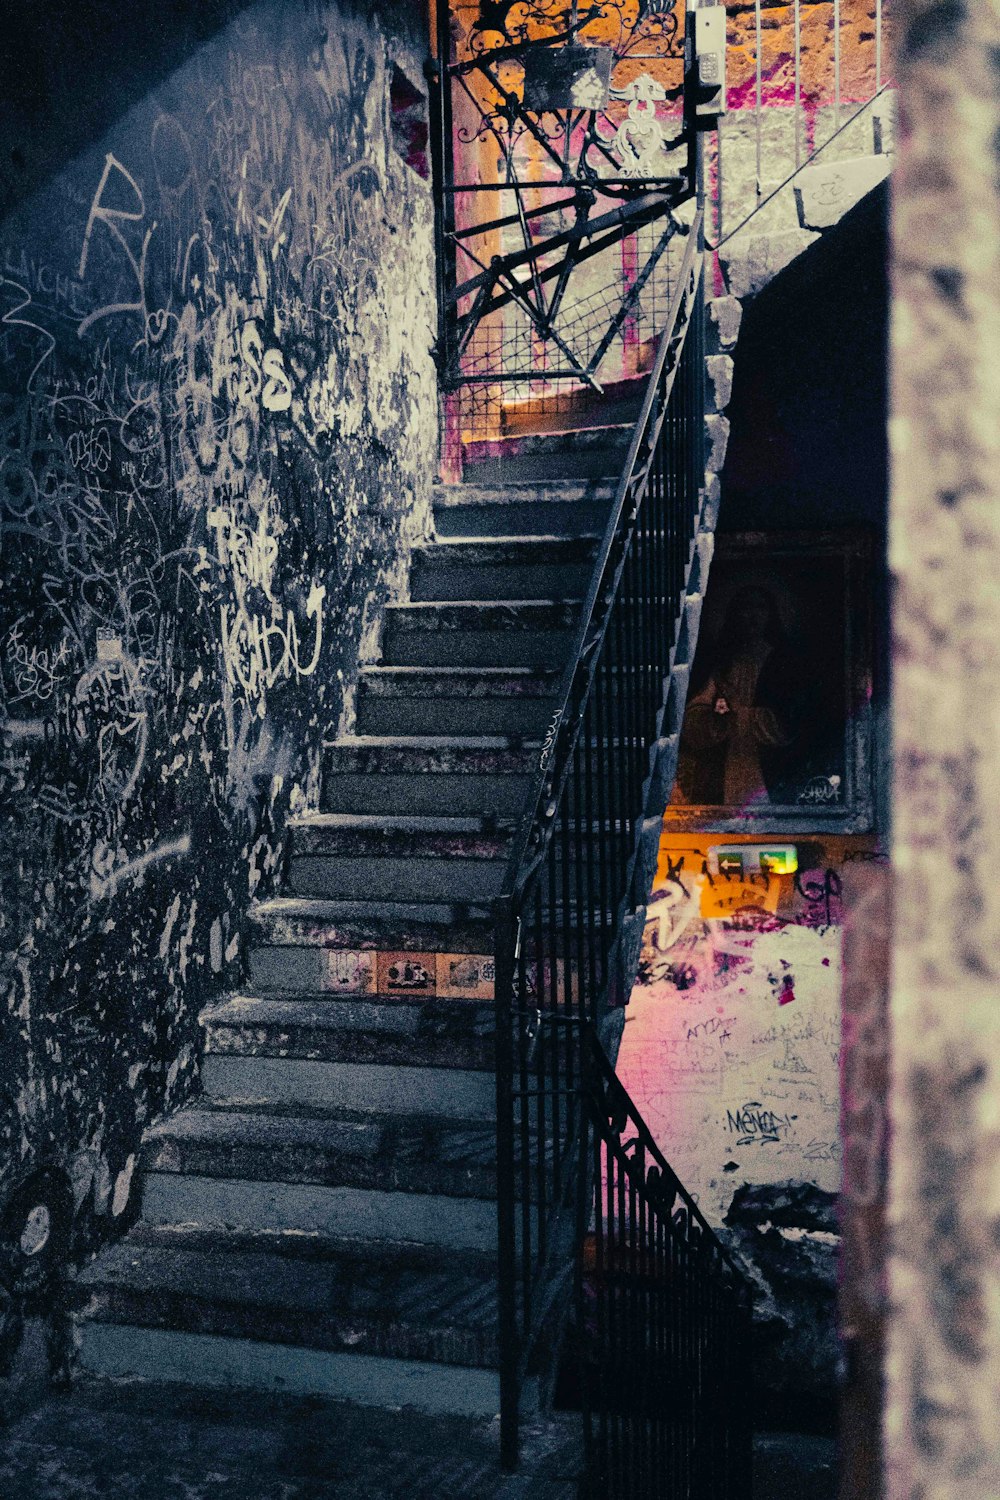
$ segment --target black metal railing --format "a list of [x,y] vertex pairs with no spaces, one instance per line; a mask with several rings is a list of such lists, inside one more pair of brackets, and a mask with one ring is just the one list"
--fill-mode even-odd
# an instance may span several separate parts
[[[574,1266],[591,1219],[589,1188],[595,1141],[611,1142],[610,1123],[595,1118],[595,1050],[607,1012],[627,1001],[650,881],[649,834],[654,850],[667,789],[658,784],[660,736],[697,528],[704,473],[704,355],[701,214],[692,225],[681,273],[597,559],[550,729],[495,909],[502,1458],[509,1468],[517,1462],[519,1412],[523,1394],[550,1359],[571,1300]],[[699,1318],[702,1300],[683,1302],[692,1319]],[[671,1218],[663,1227],[672,1244],[678,1233]],[[686,1286],[693,1276],[690,1258],[684,1259]]]
[[592,1041],[584,1100],[591,1154],[589,1225],[579,1259],[575,1349],[585,1420],[587,1500],[623,1500],[651,1496],[695,1500],[733,1500],[750,1495],[751,1433],[744,1375],[749,1365],[751,1303],[747,1283],[664,1158],[596,1040]]

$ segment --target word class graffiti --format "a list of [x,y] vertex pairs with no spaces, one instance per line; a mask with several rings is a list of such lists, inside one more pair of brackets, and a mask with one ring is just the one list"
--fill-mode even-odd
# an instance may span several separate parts
[[737,1145],[778,1143],[798,1118],[796,1114],[780,1114],[756,1100],[749,1100],[734,1112],[726,1109],[726,1131],[738,1137]]
[[229,682],[243,691],[249,701],[255,703],[260,718],[266,714],[266,691],[283,679],[300,681],[313,675],[319,663],[323,641],[322,603],[326,593],[325,585],[313,584],[309,594],[305,611],[306,617],[314,622],[314,637],[311,655],[303,662],[295,617],[291,608],[286,609],[283,622],[279,617],[270,619],[239,605],[232,610],[225,602],[220,608],[221,646]]

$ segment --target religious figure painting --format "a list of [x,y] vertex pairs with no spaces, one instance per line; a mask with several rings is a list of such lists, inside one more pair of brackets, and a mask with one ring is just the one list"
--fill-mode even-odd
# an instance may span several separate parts
[[744,829],[770,825],[803,832],[824,827],[861,832],[871,826],[870,750],[871,686],[868,547],[864,535],[843,533],[721,535],[711,568],[679,745],[676,783],[667,814],[668,826]]

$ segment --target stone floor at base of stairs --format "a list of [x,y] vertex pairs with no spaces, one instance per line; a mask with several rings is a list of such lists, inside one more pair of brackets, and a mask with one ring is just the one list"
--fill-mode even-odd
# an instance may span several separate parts
[[[564,1415],[539,1423],[524,1434],[524,1463],[518,1475],[502,1475],[498,1470],[495,1426],[456,1419],[431,1419],[413,1411],[386,1412],[321,1401],[292,1400],[164,1386],[121,1385],[95,1380],[79,1382],[68,1395],[56,1395],[0,1433],[0,1496],[50,1500],[578,1500],[579,1443],[574,1418]],[[753,1500],[836,1500],[836,1442],[831,1438],[769,1431],[755,1436]]]
[[0,1434],[0,1497],[39,1500],[577,1500],[576,1468],[580,1450],[570,1417],[541,1423],[526,1434],[524,1465],[516,1476],[499,1472],[495,1425],[462,1420],[430,1418],[413,1411],[386,1412],[326,1402],[268,1398],[253,1394],[84,1380],[67,1395],[54,1396]]
[[837,1445],[835,1438],[801,1433],[772,1431],[755,1433],[754,1452],[753,1500],[808,1500],[836,1500],[838,1484]]

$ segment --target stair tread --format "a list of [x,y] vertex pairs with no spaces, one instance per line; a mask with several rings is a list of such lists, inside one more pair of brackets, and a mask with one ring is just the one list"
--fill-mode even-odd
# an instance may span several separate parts
[[582,602],[579,598],[527,598],[480,600],[433,600],[386,604],[386,622],[401,622],[411,619],[423,622],[438,619],[443,624],[449,615],[456,615],[456,626],[464,625],[464,617],[471,615],[474,621],[478,615],[485,617],[492,613],[500,617],[503,624],[509,624],[521,618],[542,617],[557,615],[572,622]]
[[210,1056],[302,1059],[374,1067],[490,1072],[494,1066],[493,1008],[469,1000],[427,1001],[415,1006],[373,1005],[314,995],[298,999],[236,997],[226,998],[202,1010],[199,1019],[206,1032],[205,1051]]
[[[493,1017],[493,1000],[476,1000],[448,995],[416,995],[404,992],[369,992],[332,991],[320,993],[304,990],[299,993],[289,991],[274,995],[248,989],[244,991],[234,991],[214,1001],[212,1005],[228,1004],[236,1001],[275,1004],[292,1007],[310,1003],[327,1007],[332,1012],[343,1013],[353,1009],[368,1017],[373,1028],[384,1026],[389,1030],[417,1027],[429,1016],[431,1023],[454,1016],[464,1018],[480,1010]],[[396,1012],[404,1013],[398,1021],[394,1018]]]
[[403,687],[428,687],[441,689],[441,696],[451,696],[457,688],[462,688],[462,697],[485,697],[494,691],[503,691],[512,684],[517,684],[517,695],[528,697],[549,697],[557,692],[562,674],[560,667],[532,666],[388,666],[379,662],[378,666],[363,666],[358,677],[358,687],[363,694],[378,690],[379,696],[390,688],[396,691]]
[[226,1142],[260,1146],[309,1145],[327,1149],[336,1148],[367,1157],[377,1150],[381,1130],[387,1117],[375,1115],[367,1116],[354,1111],[325,1111],[321,1113],[267,1113],[204,1107],[197,1101],[147,1129],[144,1135],[144,1144],[167,1140]]
[[480,1276],[496,1275],[496,1248],[478,1249],[387,1238],[360,1237],[321,1231],[276,1230],[148,1222],[140,1218],[129,1230],[126,1243],[209,1253],[229,1250],[262,1251],[293,1263],[356,1260],[389,1265],[402,1260],[414,1268],[432,1270],[446,1269],[454,1262]]
[[502,503],[506,500],[518,503],[535,498],[540,504],[570,501],[614,498],[618,481],[602,477],[588,479],[517,479],[501,482],[492,479],[479,481],[473,480],[452,484],[436,484],[433,488],[434,504]]
[[363,1193],[402,1193],[408,1197],[442,1196],[463,1200],[493,1201],[496,1190],[496,1133],[494,1120],[454,1118],[414,1111],[365,1110],[343,1106],[300,1106],[262,1101],[255,1108],[249,1100],[202,1097],[145,1132],[142,1153],[144,1172],[173,1180],[281,1184],[335,1189],[347,1187]]
[[489,917],[488,908],[467,906],[457,903],[430,902],[356,901],[283,896],[252,904],[251,916],[259,919],[289,917],[309,918],[319,921],[334,921],[339,918],[376,918],[380,917],[402,919],[409,915],[420,921],[434,925],[467,922],[476,911],[484,917]]
[[365,902],[314,898],[277,897],[251,907],[249,925],[258,929],[256,941],[270,947],[327,948],[342,951],[374,949],[485,954],[492,953],[494,936],[492,916],[488,908],[442,903]]
[[498,535],[485,538],[472,535],[453,535],[418,544],[413,549],[413,557],[423,560],[447,558],[461,552],[483,552],[491,558],[504,552],[522,550],[529,552],[554,551],[565,552],[574,557],[587,556],[601,540],[600,533],[588,531],[569,536],[553,533],[523,533]]
[[250,1303],[261,1309],[278,1306],[313,1313],[357,1313],[383,1322],[403,1317],[424,1323],[445,1320],[464,1327],[494,1327],[496,1314],[496,1288],[482,1276],[479,1265],[464,1269],[458,1251],[453,1266],[436,1269],[407,1265],[402,1247],[393,1259],[367,1261],[354,1253],[327,1256],[322,1262],[295,1260],[267,1250],[229,1249],[216,1237],[216,1252],[132,1243],[127,1239],[106,1249],[76,1277],[77,1284],[90,1288],[112,1286],[141,1291],[167,1290],[186,1297]]
[[402,1127],[428,1129],[436,1134],[456,1132],[464,1139],[470,1135],[493,1141],[493,1123],[477,1119],[465,1121],[413,1112],[292,1104],[267,1104],[254,1108],[225,1104],[200,1094],[171,1115],[145,1129],[143,1140],[148,1141],[181,1134],[194,1138],[232,1138],[237,1141],[254,1138],[262,1143],[309,1140],[323,1145],[342,1133],[346,1140],[359,1142],[379,1131]]
[[513,822],[494,823],[491,819],[474,817],[395,814],[389,813],[384,815],[323,812],[311,812],[288,819],[288,829],[316,829],[376,831],[386,829],[417,833],[468,834],[495,833],[499,830],[513,830]]
[[285,1106],[279,1111],[272,1103],[259,1110],[221,1104],[217,1101],[200,1098],[144,1132],[144,1150],[164,1142],[185,1142],[263,1150],[280,1150],[295,1147],[337,1153],[369,1162],[388,1150],[412,1155],[415,1149],[431,1146],[442,1162],[454,1165],[495,1162],[495,1126],[492,1121],[451,1119],[434,1115],[329,1107],[324,1108]]
[[[90,1469],[101,1477],[86,1487],[106,1500],[164,1500],[166,1474],[179,1476],[166,1485],[173,1500],[180,1494],[244,1500],[305,1500],[400,1500],[574,1500],[583,1438],[579,1416],[563,1436],[553,1437],[555,1417],[523,1424],[523,1473],[503,1477],[498,1473],[495,1424],[491,1414],[433,1415],[406,1405],[393,1408],[317,1394],[308,1397],[258,1389],[249,1400],[245,1390],[137,1380],[126,1382],[80,1372],[71,1395],[55,1395],[31,1414],[29,1429],[12,1428],[2,1456],[9,1496],[80,1495]],[[72,1479],[51,1478],[66,1473],[68,1455],[73,1456]]]
[[511,736],[411,736],[397,735],[381,736],[343,735],[334,740],[324,742],[324,749],[376,750],[397,748],[423,752],[437,749],[463,751],[496,750],[501,752],[511,748]]
[[[202,1024],[225,1025],[284,1025],[341,1031],[380,1030],[418,1038],[422,1027],[448,1019],[464,1023],[463,1029],[468,1030],[476,1023],[476,1002],[452,998],[438,1002],[434,996],[416,1005],[386,1004],[368,1006],[356,997],[310,997],[292,1000],[238,995],[227,997],[204,1008],[199,1015]],[[484,1015],[489,1014],[487,1007],[479,1006]]]
[[[370,889],[369,878],[380,878],[380,871],[388,870],[397,898],[430,899],[485,899],[483,881],[491,870],[505,860],[515,826],[510,821],[494,825],[490,819],[361,815],[329,813],[296,820],[289,825],[290,845],[289,877],[295,893],[338,896],[365,895]],[[330,888],[335,878],[342,881],[348,870],[357,870],[356,890]],[[302,883],[305,877],[321,877],[310,889]],[[429,882],[427,874],[440,871]]]
[[414,676],[430,675],[447,680],[468,677],[478,678],[484,677],[488,680],[499,680],[510,677],[542,680],[559,679],[560,669],[517,665],[497,666],[453,666],[387,665],[379,663],[367,665],[361,669],[361,675],[389,675],[403,679]]

